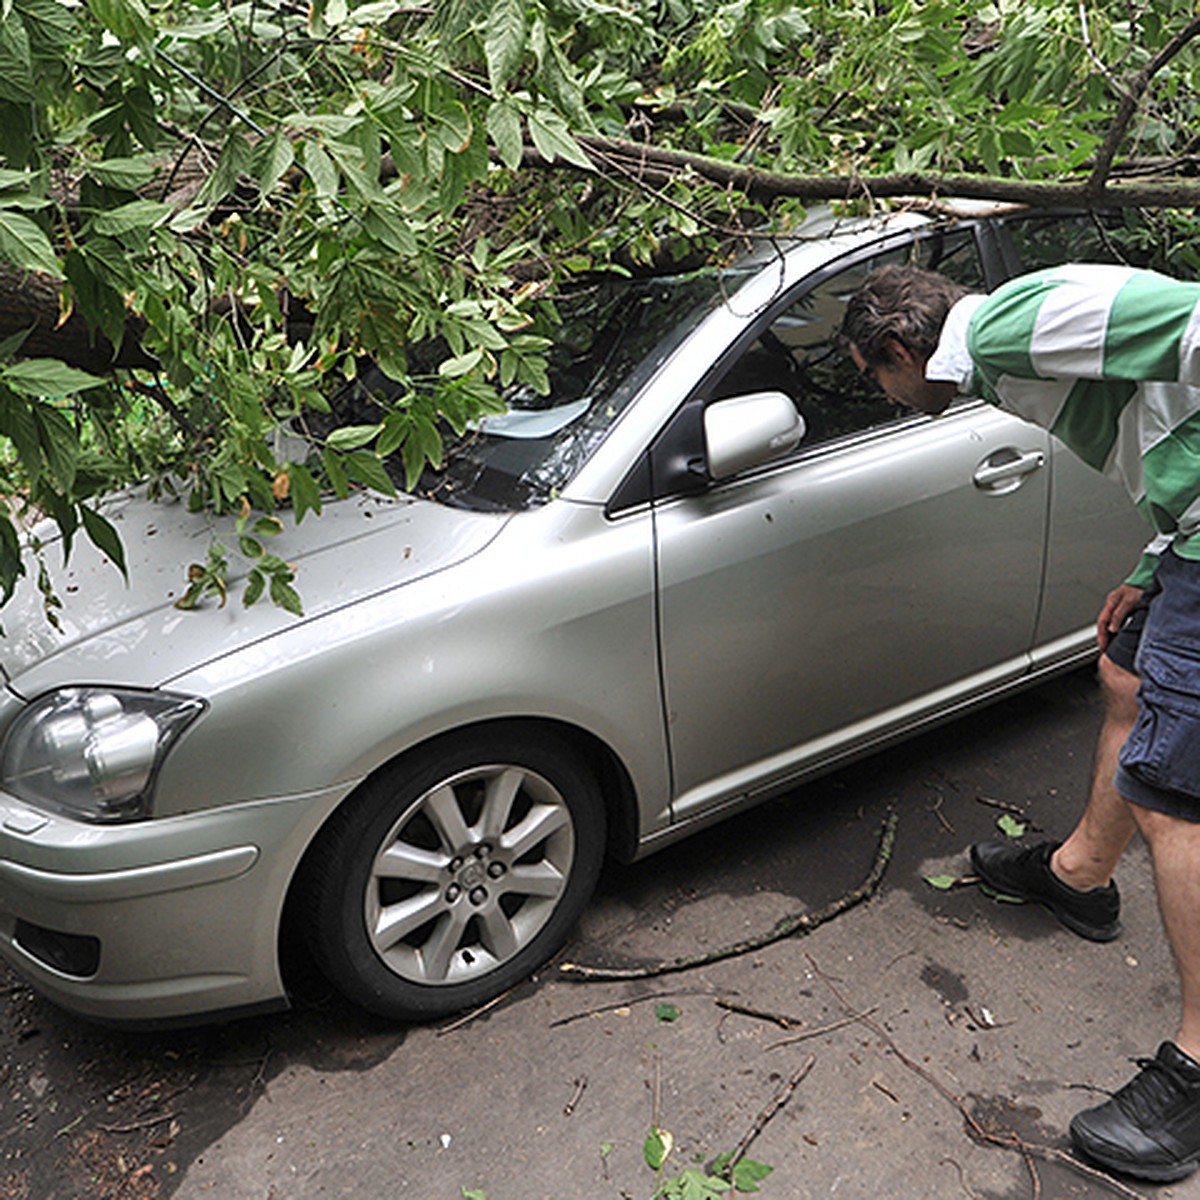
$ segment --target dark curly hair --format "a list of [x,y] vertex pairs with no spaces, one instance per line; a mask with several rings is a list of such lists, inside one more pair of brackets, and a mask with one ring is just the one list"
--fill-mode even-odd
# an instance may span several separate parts
[[943,275],[917,266],[885,266],[870,273],[848,303],[841,329],[842,342],[855,345],[869,366],[891,363],[887,343],[893,338],[922,358],[928,359],[935,351],[949,309],[970,290]]

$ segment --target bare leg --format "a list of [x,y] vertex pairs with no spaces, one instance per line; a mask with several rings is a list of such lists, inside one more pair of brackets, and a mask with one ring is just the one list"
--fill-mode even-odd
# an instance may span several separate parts
[[1137,717],[1138,677],[1103,656],[1100,660],[1100,683],[1104,697],[1104,719],[1096,745],[1096,755],[1092,767],[1092,783],[1086,808],[1078,824],[1050,861],[1050,869],[1068,886],[1084,891],[1109,885],[1118,861],[1138,828],[1129,805],[1118,793],[1112,779],[1117,770],[1117,757]]
[[1166,933],[1174,955],[1182,986],[1182,1017],[1176,1045],[1195,1060],[1200,1061],[1200,825],[1132,805],[1138,824],[1151,849],[1160,908]]

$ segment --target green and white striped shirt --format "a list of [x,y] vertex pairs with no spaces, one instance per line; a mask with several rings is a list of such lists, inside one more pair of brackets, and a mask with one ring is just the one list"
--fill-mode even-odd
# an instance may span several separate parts
[[[1084,461],[1125,486],[1143,516],[1159,533],[1173,535],[1172,545],[1179,555],[1200,561],[1200,284],[1183,282],[1152,272],[1115,266],[1071,265],[1036,272],[1010,281],[973,306],[965,341],[974,372],[967,390],[1051,432]],[[1155,559],[1143,560],[1129,582],[1148,583]]]

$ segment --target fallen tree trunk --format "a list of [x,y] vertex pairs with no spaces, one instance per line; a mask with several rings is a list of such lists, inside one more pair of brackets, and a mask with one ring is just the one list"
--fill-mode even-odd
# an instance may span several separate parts
[[127,316],[125,332],[119,351],[98,331],[93,330],[78,312],[63,313],[63,294],[60,282],[47,275],[20,271],[5,264],[0,264],[0,342],[21,334],[26,335],[19,352],[23,357],[52,357],[94,374],[104,374],[115,368],[153,368],[156,362],[139,345],[145,322],[131,314]]

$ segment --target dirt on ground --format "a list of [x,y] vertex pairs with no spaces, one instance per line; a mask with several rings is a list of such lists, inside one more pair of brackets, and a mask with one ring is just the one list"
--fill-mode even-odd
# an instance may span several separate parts
[[91,1025],[52,1006],[4,966],[0,968],[0,1200],[150,1200],[169,1196],[193,1158],[241,1119],[279,1071],[297,1058],[338,1070],[366,1070],[396,1049],[405,1033],[344,1005],[331,996],[313,995],[294,1011],[218,1025],[164,1032],[132,1032]]

